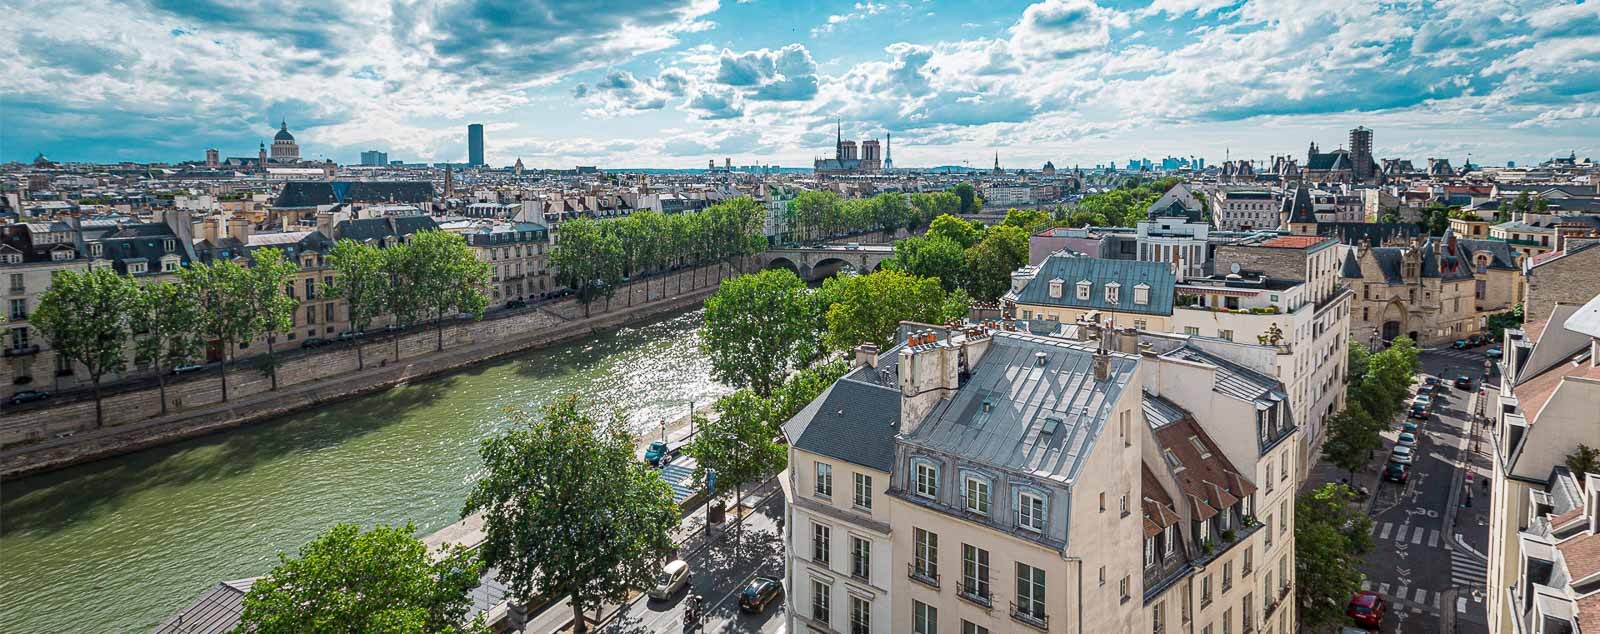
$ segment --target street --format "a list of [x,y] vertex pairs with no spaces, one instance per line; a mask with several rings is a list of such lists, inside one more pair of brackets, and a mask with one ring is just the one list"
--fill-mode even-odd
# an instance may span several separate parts
[[604,628],[603,632],[636,634],[697,631],[683,623],[684,599],[692,593],[703,596],[707,604],[707,618],[698,631],[709,633],[760,632],[774,634],[785,631],[784,611],[787,597],[781,596],[761,614],[743,614],[738,607],[739,594],[751,579],[759,575],[781,580],[783,576],[783,545],[778,521],[783,517],[783,493],[774,486],[761,499],[747,493],[746,503],[754,507],[754,511],[745,517],[743,539],[736,537],[737,529],[730,526],[726,535],[693,552],[686,553],[685,560],[690,565],[691,577],[687,588],[660,602],[642,596],[620,609]]
[[[1391,603],[1381,631],[1413,633],[1487,632],[1481,591],[1485,581],[1487,530],[1484,513],[1487,491],[1480,486],[1488,463],[1483,455],[1474,453],[1470,435],[1472,396],[1479,389],[1484,371],[1483,348],[1471,350],[1423,351],[1420,356],[1424,375],[1438,377],[1446,388],[1439,393],[1433,410],[1425,420],[1407,419],[1419,423],[1417,454],[1407,482],[1403,484],[1377,480],[1370,508],[1373,523],[1374,548],[1365,559],[1363,589],[1378,591]],[[1378,451],[1357,484],[1366,486],[1378,476],[1399,433],[1398,429],[1384,433],[1385,449]],[[1452,383],[1458,375],[1472,377],[1472,390],[1456,389]]]

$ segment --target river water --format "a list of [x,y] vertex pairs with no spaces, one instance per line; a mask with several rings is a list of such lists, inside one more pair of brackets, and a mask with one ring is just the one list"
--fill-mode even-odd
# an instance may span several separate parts
[[480,470],[479,441],[505,428],[507,407],[535,411],[559,395],[574,391],[624,409],[641,433],[656,433],[659,420],[685,415],[692,399],[701,407],[730,390],[709,379],[709,365],[697,352],[702,311],[693,311],[575,343],[515,355],[444,376],[231,431],[0,485],[0,632],[146,632],[217,581],[263,575],[277,562],[277,552],[295,553],[301,544],[336,522],[414,524],[422,535],[458,520],[464,496]]

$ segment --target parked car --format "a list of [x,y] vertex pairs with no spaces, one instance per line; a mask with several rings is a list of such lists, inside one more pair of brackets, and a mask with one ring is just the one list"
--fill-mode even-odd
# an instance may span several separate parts
[[365,336],[364,331],[345,331],[338,334],[337,340],[342,342],[351,341]]
[[1459,350],[1464,350],[1470,347],[1469,341],[1466,339],[1458,339],[1453,342],[1451,348]]
[[1383,474],[1383,479],[1389,481],[1403,484],[1407,481],[1409,469],[1405,464],[1390,462],[1386,464]]
[[1439,391],[1444,389],[1445,387],[1440,378],[1435,376],[1425,376],[1421,385],[1428,387],[1430,391]]
[[331,344],[332,342],[326,339],[312,337],[314,338],[306,338],[301,344],[301,348],[306,349],[313,349],[323,347]]
[[203,369],[206,366],[199,364],[185,364],[176,366],[172,370],[173,375],[181,375],[198,371]]
[[1439,385],[1430,385],[1425,383],[1418,386],[1416,393],[1420,395],[1433,395],[1439,391]]
[[1402,446],[1397,446],[1392,450],[1391,461],[1394,462],[1407,465],[1413,464],[1415,460],[1415,454],[1412,447]]
[[782,585],[774,579],[759,576],[752,579],[739,595],[739,606],[742,611],[757,613],[762,612],[782,594]]
[[1487,343],[1487,339],[1481,334],[1473,334],[1467,338],[1469,346],[1474,347],[1480,346]]
[[1413,398],[1413,404],[1421,404],[1430,410],[1434,408],[1435,403],[1434,399],[1429,395],[1418,395]]
[[524,308],[528,305],[524,300],[518,299],[514,299],[506,302],[505,307],[508,309],[515,309]]
[[43,400],[50,397],[49,392],[38,390],[23,390],[13,394],[9,400],[9,404],[14,405],[18,405]]
[[1467,376],[1458,376],[1454,381],[1454,387],[1459,390],[1469,391],[1473,389],[1473,381],[1471,377]]
[[1408,407],[1407,415],[1409,418],[1420,419],[1426,419],[1428,415],[1428,410],[1426,405],[1414,402]]
[[684,560],[673,560],[664,566],[662,571],[658,576],[655,584],[648,592],[649,597],[653,599],[664,600],[670,597],[687,584],[689,573],[689,566]]
[[1347,614],[1359,625],[1370,628],[1380,627],[1387,610],[1388,603],[1381,595],[1375,592],[1366,591],[1355,594],[1347,608]]
[[1402,432],[1397,439],[1397,444],[1401,446],[1410,447],[1415,447],[1417,443],[1417,438],[1414,433]]
[[1402,432],[1414,434],[1419,434],[1420,426],[1416,423],[1408,421],[1403,423],[1402,428]]
[[659,466],[668,453],[668,444],[662,441],[655,441],[650,444],[644,455],[644,460],[652,466]]
[[1503,353],[1502,352],[1501,346],[1496,345],[1489,348],[1486,352],[1487,356],[1493,359],[1497,359],[1501,357]]

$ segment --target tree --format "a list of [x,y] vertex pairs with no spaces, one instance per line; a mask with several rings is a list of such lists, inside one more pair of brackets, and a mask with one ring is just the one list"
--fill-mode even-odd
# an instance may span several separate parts
[[752,389],[756,394],[765,397],[781,384],[790,370],[805,363],[814,349],[813,328],[817,307],[810,301],[808,288],[795,274],[785,269],[774,269],[722,281],[718,291],[705,301],[705,327],[702,332],[701,350],[710,358],[714,375],[719,381],[736,387]]
[[436,350],[442,350],[442,333],[447,316],[464,313],[480,320],[488,302],[488,297],[484,290],[490,279],[489,265],[475,256],[461,235],[437,230],[413,233],[403,253],[410,261],[401,267],[408,274],[414,276],[410,285],[422,314],[431,313],[436,325]]
[[[786,448],[774,440],[777,433],[770,401],[749,390],[742,389],[717,400],[713,407],[717,416],[713,419],[700,418],[697,424],[699,430],[686,449],[697,461],[695,478],[704,478],[708,470],[715,471],[718,481],[733,484],[735,507],[742,498],[742,483],[758,481],[783,469],[786,463]],[[742,537],[742,521],[739,530]]]
[[1579,444],[1576,450],[1565,458],[1564,463],[1581,484],[1584,479],[1584,474],[1591,473],[1600,473],[1600,451],[1583,444]]
[[772,414],[773,432],[777,433],[782,424],[792,417],[850,370],[850,366],[844,359],[837,359],[831,362],[802,370],[791,376],[769,399]]
[[940,192],[936,193],[917,193],[911,195],[911,206],[913,210],[913,229],[927,226],[936,218],[941,215],[956,214],[960,212],[960,198],[952,192]]
[[880,194],[872,199],[875,214],[875,221],[877,228],[883,231],[892,238],[895,231],[903,227],[909,227],[913,225],[913,211],[905,194],[890,192]]
[[295,311],[299,303],[287,290],[292,286],[294,275],[298,268],[294,261],[285,258],[281,250],[274,248],[260,248],[251,253],[252,263],[245,278],[244,294],[253,318],[246,341],[260,335],[265,337],[268,349],[267,359],[273,391],[278,388],[276,356],[273,345],[278,333],[288,331],[293,328]]
[[1328,422],[1328,434],[1323,446],[1323,456],[1330,463],[1348,472],[1353,482],[1356,472],[1366,465],[1369,452],[1382,446],[1379,430],[1372,418],[1361,407],[1348,407],[1334,415]]
[[101,398],[101,380],[104,374],[121,371],[125,366],[125,345],[130,333],[130,319],[138,303],[138,290],[133,278],[119,275],[109,268],[99,268],[81,272],[68,270],[57,273],[28,321],[62,358],[85,367],[91,379],[96,403],[96,427],[102,426],[104,421]]
[[1014,226],[996,226],[985,231],[983,238],[979,243],[966,251],[967,273],[967,291],[976,298],[985,301],[995,301],[1010,289],[1012,273],[1027,264],[1029,256],[1028,234]]
[[233,631],[260,634],[315,632],[343,633],[388,632],[415,632],[420,633],[487,632],[480,615],[471,625],[464,622],[471,603],[469,592],[478,586],[484,567],[465,547],[451,544],[436,555],[414,535],[415,526],[393,527],[379,525],[364,534],[356,524],[340,523],[301,548],[298,558],[279,553],[279,565],[254,583],[245,599],[239,627]]
[[802,191],[789,204],[790,221],[796,232],[798,239],[803,242],[813,241],[827,233],[827,227],[837,214],[841,201],[836,193],[829,191]]
[[1023,230],[1027,235],[1031,235],[1050,227],[1054,221],[1049,213],[1038,209],[1009,209],[1001,226],[1012,226]]
[[598,419],[580,410],[579,397],[568,394],[546,408],[543,419],[536,421],[524,413],[513,414],[516,424],[504,434],[485,440],[480,450],[486,473],[470,490],[462,516],[482,513],[485,538],[478,551],[486,564],[498,569],[511,594],[521,601],[530,601],[538,595],[570,596],[578,632],[588,630],[583,611],[606,602],[623,602],[633,588],[648,585],[659,571],[658,562],[672,547],[669,531],[678,525],[678,511],[667,483],[634,456],[634,441],[625,418],[618,413]]
[[247,270],[230,260],[218,260],[191,266],[180,271],[180,282],[193,294],[200,316],[200,330],[220,347],[221,358],[218,367],[223,401],[227,401],[227,379],[226,366],[240,344],[250,341],[253,326],[256,322],[249,296],[250,274]]
[[1365,346],[1352,339],[1348,341],[1346,379],[1347,384],[1356,384],[1367,373],[1370,361],[1371,353]]
[[981,228],[976,223],[948,214],[943,214],[936,217],[931,221],[929,230],[926,235],[930,238],[943,237],[951,240],[964,249],[969,248],[975,244],[981,236]]
[[1364,514],[1357,503],[1355,492],[1345,485],[1329,483],[1304,494],[1297,500],[1295,516],[1295,586],[1298,611],[1302,626],[1313,629],[1343,622],[1346,601],[1359,590],[1364,576],[1357,568],[1362,556],[1371,549],[1371,518]]
[[559,239],[552,249],[550,260],[557,273],[557,282],[573,290],[577,299],[584,307],[586,318],[589,314],[591,304],[602,297],[609,299],[615,292],[615,286],[622,279],[623,253],[620,239],[602,230],[596,221],[585,217],[580,217],[561,224]]
[[192,290],[180,284],[169,282],[151,282],[140,287],[130,322],[138,325],[134,333],[136,363],[153,367],[157,376],[162,414],[166,414],[168,409],[165,386],[168,369],[190,362],[198,352],[203,343],[199,335],[203,318]]
[[825,314],[828,331],[825,342],[833,350],[848,350],[862,343],[873,343],[881,350],[888,350],[900,322],[905,321],[940,324],[966,315],[968,299],[961,291],[946,294],[937,280],[917,277],[899,271],[881,270],[868,275],[834,277],[825,281],[823,291],[833,302]]
[[942,236],[913,236],[895,242],[895,256],[883,262],[882,267],[906,272],[919,277],[937,278],[946,292],[960,288],[964,281],[966,265],[964,251],[959,244]]
[[[390,301],[388,296],[392,279],[386,270],[384,254],[377,247],[348,239],[343,239],[336,244],[329,254],[330,263],[336,273],[331,286],[327,292],[345,301],[352,330],[358,332],[364,332],[376,317],[383,314]],[[364,368],[363,346],[357,345],[359,370]]]
[[964,214],[971,214],[976,213],[981,209],[981,205],[975,189],[970,183],[963,182],[958,184],[951,190],[959,199],[959,213]]

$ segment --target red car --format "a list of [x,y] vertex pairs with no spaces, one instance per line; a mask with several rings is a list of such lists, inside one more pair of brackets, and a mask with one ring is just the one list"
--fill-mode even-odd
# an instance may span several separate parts
[[1356,594],[1349,603],[1346,614],[1359,625],[1370,628],[1376,628],[1380,626],[1387,611],[1387,602],[1379,593],[1367,591]]

